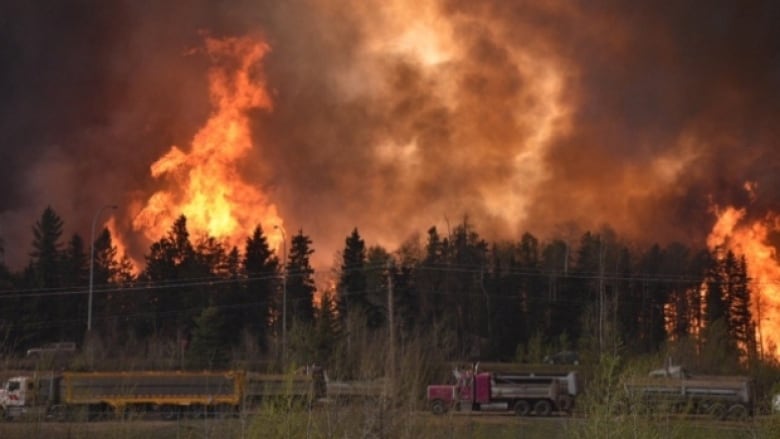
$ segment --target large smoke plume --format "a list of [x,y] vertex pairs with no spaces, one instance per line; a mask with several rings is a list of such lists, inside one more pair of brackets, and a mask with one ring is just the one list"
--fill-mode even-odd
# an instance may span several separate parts
[[413,233],[467,215],[489,239],[516,238],[526,230],[542,236],[609,225],[639,241],[694,240],[702,245],[713,222],[709,203],[750,203],[743,187],[746,180],[757,183],[752,213],[759,215],[780,205],[778,140],[780,132],[780,5],[772,2],[701,2],[439,1],[360,1],[336,0],[151,2],[80,0],[66,2],[34,1],[5,2],[0,8],[0,155],[4,171],[0,175],[0,232],[9,264],[23,264],[30,250],[30,227],[49,203],[65,218],[67,230],[87,236],[93,213],[103,204],[119,203],[118,221],[138,258],[149,244],[130,228],[133,214],[154,189],[148,166],[174,145],[186,145],[210,112],[205,75],[210,60],[199,51],[205,33],[216,36],[249,34],[267,41],[273,51],[262,61],[274,108],[252,114],[256,146],[243,171],[276,204],[289,230],[301,228],[312,238],[321,262],[328,262],[355,225],[368,242],[394,247]]

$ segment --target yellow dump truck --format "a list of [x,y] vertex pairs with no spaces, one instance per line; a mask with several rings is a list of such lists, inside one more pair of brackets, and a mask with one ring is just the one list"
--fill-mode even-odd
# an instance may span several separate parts
[[48,373],[12,377],[5,382],[0,390],[0,418],[11,419],[26,417],[41,419],[88,419],[132,413],[147,415],[156,415],[166,420],[182,416],[195,417],[233,414],[244,408],[250,408],[269,398],[288,397],[311,401],[320,396],[322,386],[316,386],[313,377],[304,375],[258,374],[239,371],[210,371],[196,372],[174,371],[135,371],[131,372],[65,372],[60,374]]

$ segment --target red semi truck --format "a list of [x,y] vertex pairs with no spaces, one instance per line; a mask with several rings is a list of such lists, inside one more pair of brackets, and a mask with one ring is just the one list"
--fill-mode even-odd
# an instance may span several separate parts
[[521,376],[512,374],[503,374],[486,372],[454,370],[453,374],[455,379],[455,384],[441,385],[430,385],[427,389],[427,398],[433,414],[442,414],[451,409],[463,411],[512,411],[519,416],[535,415],[540,416],[547,416],[556,411],[560,411],[559,402],[565,393],[561,390],[560,380],[554,377]]

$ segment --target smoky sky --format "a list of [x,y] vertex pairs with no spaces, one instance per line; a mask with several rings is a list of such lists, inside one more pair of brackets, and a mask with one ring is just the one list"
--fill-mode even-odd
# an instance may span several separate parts
[[[525,230],[548,238],[572,227],[579,231],[608,225],[639,242],[686,240],[702,243],[713,223],[710,203],[748,206],[752,216],[780,209],[778,140],[780,108],[780,7],[777,2],[595,2],[472,0],[365,2],[343,0],[239,1],[34,1],[4,2],[0,8],[0,164],[0,231],[8,264],[19,265],[27,260],[32,239],[31,227],[48,204],[64,218],[67,232],[88,235],[93,213],[103,204],[119,204],[118,219],[139,259],[147,244],[129,227],[131,207],[143,202],[159,183],[149,177],[149,166],[173,145],[185,148],[210,111],[206,74],[211,60],[200,50],[204,36],[253,35],[272,47],[262,65],[274,110],[251,113],[255,148],[241,170],[277,205],[288,229],[310,234],[319,258],[328,263],[355,226],[368,242],[392,247],[435,224],[442,229],[468,215],[480,233],[491,239],[517,239]],[[425,25],[431,25],[442,57],[427,61],[414,54],[424,43],[405,45],[404,35],[428,35]],[[746,181],[758,183],[754,199],[743,190]]]

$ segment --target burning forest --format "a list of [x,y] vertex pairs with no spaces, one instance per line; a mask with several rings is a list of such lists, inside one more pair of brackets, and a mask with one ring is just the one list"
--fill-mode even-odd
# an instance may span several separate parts
[[[780,359],[780,195],[778,191],[780,91],[780,7],[727,2],[670,5],[564,2],[299,0],[286,2],[198,0],[189,5],[84,0],[76,3],[6,2],[0,9],[0,51],[8,61],[0,70],[0,155],[5,166],[0,211],[2,253],[0,329],[14,349],[61,336],[83,340],[86,308],[95,288],[96,324],[101,335],[123,345],[138,339],[185,340],[204,350],[204,328],[213,327],[234,346],[244,333],[261,354],[286,351],[323,360],[353,317],[372,332],[393,324],[408,338],[431,327],[452,330],[455,341],[441,350],[451,357],[529,360],[532,341],[540,338],[550,348],[623,349],[646,354],[690,342],[689,355],[714,367],[720,360],[707,352],[729,351],[734,368],[760,358]],[[287,333],[295,321],[309,324],[319,344],[288,346]],[[388,305],[387,290],[395,288],[395,301]]]

